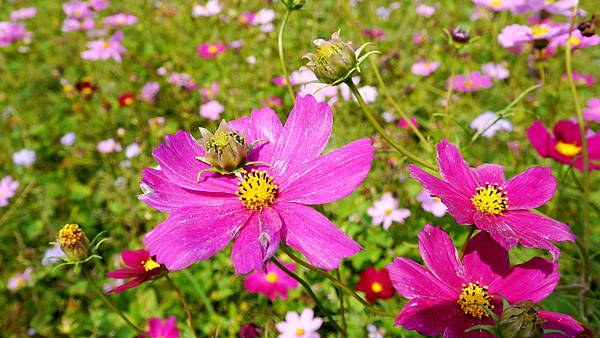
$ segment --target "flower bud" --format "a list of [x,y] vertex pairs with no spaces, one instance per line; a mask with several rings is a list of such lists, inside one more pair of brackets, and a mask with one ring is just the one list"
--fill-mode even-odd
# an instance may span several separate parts
[[261,335],[261,330],[253,323],[246,323],[240,328],[239,337],[242,338],[259,338]]
[[583,36],[587,37],[591,37],[596,34],[596,17],[594,16],[589,20],[585,21],[579,24],[577,28],[581,33]]
[[457,27],[452,30],[450,34],[451,37],[454,42],[460,44],[464,44],[468,43],[470,39],[470,35],[468,31],[462,28]]
[[357,66],[357,58],[355,53],[350,44],[341,40],[339,36],[339,32],[332,33],[331,40],[318,39],[313,42],[316,48],[314,53],[309,53],[302,57],[309,60],[307,66],[316,76],[321,81],[329,84],[338,83],[350,77]]
[[298,10],[300,9],[305,5],[306,1],[304,0],[283,0],[283,2],[285,5],[289,10]]
[[83,230],[76,224],[65,224],[59,232],[57,241],[69,261],[81,261],[88,257],[89,249],[89,242]]
[[230,172],[242,166],[245,162],[248,151],[248,146],[245,138],[239,133],[229,128],[226,121],[222,120],[214,135],[204,128],[199,128],[203,138],[199,143],[205,148],[205,160],[216,169],[226,172]]
[[541,338],[544,334],[543,325],[544,321],[538,314],[533,303],[529,301],[527,301],[505,308],[501,316],[498,327],[502,337],[521,338]]

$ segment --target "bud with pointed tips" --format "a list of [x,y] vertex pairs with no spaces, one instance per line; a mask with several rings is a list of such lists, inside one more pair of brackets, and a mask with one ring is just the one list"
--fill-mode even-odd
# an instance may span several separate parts
[[345,42],[340,38],[339,31],[333,33],[329,40],[318,39],[313,42],[316,47],[314,53],[309,53],[302,57],[308,59],[307,67],[316,75],[319,80],[325,83],[332,84],[338,82],[342,79],[349,78],[357,67],[357,57],[349,42]]
[[242,166],[245,162],[248,152],[248,145],[244,136],[230,128],[225,120],[222,120],[214,134],[203,128],[199,128],[203,138],[199,142],[205,150],[205,156],[203,160],[219,171],[227,172],[231,172]]
[[499,321],[498,326],[499,331],[502,337],[525,338],[540,338],[544,335],[544,331],[543,327],[544,321],[538,314],[534,304],[528,300],[515,305],[513,305],[504,309]]
[[298,10],[302,8],[305,5],[306,1],[304,0],[281,0],[284,5],[291,11],[294,10]]

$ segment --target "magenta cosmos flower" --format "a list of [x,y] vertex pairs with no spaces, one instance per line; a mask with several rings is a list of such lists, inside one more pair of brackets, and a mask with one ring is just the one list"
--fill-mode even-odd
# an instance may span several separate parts
[[[534,124],[527,129],[527,135],[533,147],[539,155],[545,158],[551,158],[559,162],[572,165],[579,170],[583,170],[583,162],[581,136],[578,123],[568,120],[561,120],[553,127],[553,135],[551,135],[540,121],[535,121]],[[595,170],[600,169],[600,133],[586,137],[590,162],[590,170]]]
[[195,262],[211,257],[235,237],[232,252],[232,261],[237,274],[247,273],[257,268],[262,269],[264,263],[275,253],[280,241],[298,250],[315,266],[326,269],[338,267],[341,259],[355,254],[362,248],[324,216],[309,206],[333,202],[352,193],[369,172],[374,149],[369,139],[361,139],[329,153],[321,156],[332,132],[332,111],[325,103],[317,103],[312,96],[298,97],[284,127],[274,111],[268,108],[253,111],[251,116],[230,122],[229,126],[245,137],[248,144],[256,140],[264,140],[248,154],[248,160],[266,162],[268,166],[246,167],[247,174],[240,176],[203,173],[197,181],[198,172],[210,167],[194,158],[205,155],[205,151],[190,134],[183,131],[166,136],[166,143],[160,144],[153,154],[160,166],[160,170],[148,168],[143,171],[142,189],[146,192],[139,198],[152,207],[170,214],[168,219],[145,236],[145,243],[151,254],[171,270],[183,269]]
[[[262,271],[256,271],[244,278],[244,287],[251,293],[259,293],[268,297],[272,302],[278,297],[282,299],[286,299],[288,290],[296,288],[298,286],[298,282],[287,274],[273,263],[268,263],[264,272]],[[282,263],[291,271],[295,271],[297,267],[293,264],[288,264]]]
[[222,43],[220,42],[216,42],[218,43],[206,43],[200,44],[200,45],[197,50],[198,55],[202,57],[204,59],[211,59],[216,57],[222,53],[226,50],[226,46]]
[[157,262],[153,260],[148,251],[142,249],[138,250],[124,250],[121,255],[123,262],[129,267],[110,272],[105,275],[109,278],[118,279],[132,279],[132,280],[109,291],[111,292],[118,293],[129,289],[139,285],[144,282],[152,279],[159,275],[163,272],[163,268]]
[[[492,87],[492,78],[487,75],[483,75],[477,71],[471,73],[467,75],[459,75],[454,78],[453,85],[453,89],[460,92],[473,92],[478,91],[483,89],[487,89]],[[448,85],[450,85],[451,79],[450,77],[448,80]]]
[[31,33],[26,30],[24,25],[19,23],[7,22],[0,22],[0,48],[8,46],[12,44],[13,42],[25,39],[31,36]]
[[583,115],[585,119],[585,120],[600,123],[600,98],[592,98],[587,101],[587,106],[583,111]]
[[437,146],[439,171],[443,180],[432,175],[413,165],[408,166],[411,176],[420,181],[424,188],[434,196],[439,197],[458,224],[473,225],[477,228],[487,232],[507,250],[518,244],[528,247],[548,249],[556,259],[560,254],[560,250],[549,241],[574,241],[575,237],[567,225],[541,215],[528,211],[544,204],[552,198],[556,189],[556,180],[551,172],[551,168],[533,167],[505,182],[503,166],[495,164],[483,164],[476,168],[469,167],[456,147],[443,139]]
[[122,56],[126,51],[121,42],[123,37],[123,33],[119,31],[115,33],[112,37],[107,40],[97,40],[87,43],[88,50],[82,52],[81,57],[86,60],[92,60],[92,61],[112,59],[117,62],[121,62]]
[[[404,297],[409,300],[397,318],[395,324],[428,336],[442,335],[447,338],[460,337],[493,337],[491,333],[481,330],[465,333],[468,328],[481,324],[493,324],[492,319],[482,306],[487,306],[497,313],[502,309],[501,294],[509,303],[516,304],[525,301],[539,302],[552,293],[559,280],[557,264],[545,259],[536,257],[522,264],[511,267],[507,251],[483,231],[477,234],[467,245],[462,262],[458,258],[458,254],[448,234],[439,228],[426,224],[424,229],[419,235],[419,250],[427,269],[407,258],[396,258],[388,268],[394,288]],[[544,329],[557,329],[563,331],[569,337],[574,337],[584,329],[570,316],[558,313],[539,311],[539,316],[545,320]],[[562,337],[562,335],[547,335],[555,337]]]
[[170,316],[163,321],[158,317],[154,317],[149,319],[148,324],[149,329],[147,334],[144,336],[139,337],[160,338],[180,338],[180,332],[177,328],[176,323],[176,316]]

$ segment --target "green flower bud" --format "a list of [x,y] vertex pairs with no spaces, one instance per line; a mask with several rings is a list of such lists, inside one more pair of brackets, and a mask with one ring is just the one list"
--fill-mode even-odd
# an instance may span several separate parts
[[77,262],[82,261],[88,257],[89,251],[89,242],[83,230],[76,224],[65,224],[59,232],[57,241],[69,261]]
[[504,309],[499,321],[498,327],[502,337],[513,338],[541,338],[544,334],[543,325],[544,321],[538,314],[533,303],[529,301],[520,303]]
[[339,32],[332,33],[331,40],[318,39],[313,42],[316,47],[314,53],[308,53],[303,57],[309,60],[307,64],[308,68],[313,72],[320,81],[330,84],[338,83],[348,78],[352,75],[353,71],[357,69],[357,57],[355,52],[349,43],[342,41],[339,36]]
[[199,128],[203,138],[200,142],[206,151],[204,160],[209,164],[220,171],[227,172],[231,172],[242,166],[245,162],[248,152],[248,146],[245,138],[239,133],[229,128],[226,121],[222,120],[214,135],[209,131],[203,128]]
[[286,7],[290,10],[298,10],[302,8],[305,5],[306,1],[304,0],[282,0],[282,1]]

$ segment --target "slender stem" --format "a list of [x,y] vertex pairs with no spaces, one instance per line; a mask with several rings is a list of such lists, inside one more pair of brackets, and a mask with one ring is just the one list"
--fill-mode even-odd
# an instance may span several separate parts
[[290,93],[291,97],[295,100],[295,95],[291,84],[289,78],[288,70],[287,69],[283,51],[283,37],[285,28],[292,11],[286,7],[286,12],[280,27],[278,35],[278,52],[281,65],[284,75],[287,87]]
[[195,324],[191,313],[190,308],[185,298],[185,297],[181,291],[173,281],[169,275],[167,271],[164,275],[167,281],[174,290],[176,293],[183,307],[189,322],[190,326],[195,337],[198,337],[196,325]]
[[[342,291],[339,287],[336,287],[336,288],[340,302],[340,308],[342,320],[342,324],[345,332],[346,330],[347,332],[347,325],[345,313],[344,295]],[[336,276],[338,280],[341,280],[341,275],[339,266],[337,270],[336,268]]]
[[282,246],[282,250],[293,260],[299,264],[310,270],[314,271],[328,279],[338,286],[344,291],[360,302],[366,309],[378,315],[382,316],[395,318],[397,314],[389,313],[385,312],[377,309],[359,295],[350,287],[339,280],[327,272],[315,267],[308,263],[304,261],[297,256],[286,246]]
[[450,76],[445,98],[445,107],[444,114],[445,132],[446,138],[449,139],[450,137],[450,124],[449,109],[453,93],[455,77],[456,73],[456,69],[458,57],[455,52],[453,57]]
[[331,314],[326,310],[308,283],[301,277],[295,273],[290,270],[278,261],[277,259],[273,258],[272,262],[288,275],[293,278],[301,284],[313,299],[318,307],[336,329],[336,330],[344,335],[346,333],[333,318]]
[[199,295],[202,302],[205,307],[211,316],[217,315],[214,308],[207,295],[206,296],[206,291],[204,289],[197,281],[189,271],[188,269],[185,269],[181,271],[186,277]]
[[366,116],[369,121],[380,135],[394,148],[413,161],[433,170],[438,170],[435,166],[421,159],[397,143],[388,135],[367,106],[358,89],[351,79],[345,81],[358,101],[358,102]]
[[468,234],[463,243],[461,250],[461,256],[460,254],[461,259],[464,257],[466,250],[467,245],[470,240],[474,234],[475,228],[473,227],[472,226]]
[[128,319],[125,315],[104,293],[102,289],[98,286],[88,270],[84,265],[83,270],[89,282],[100,298],[110,307],[132,328],[139,334],[144,334],[144,331],[137,326]]
[[[583,224],[582,235],[583,265],[582,278],[584,284],[589,286],[591,281],[590,272],[590,261],[589,241],[590,237],[589,218],[590,203],[589,154],[586,136],[585,121],[583,116],[575,82],[573,78],[571,36],[574,26],[574,21],[577,16],[579,5],[578,1],[574,7],[573,14],[570,25],[569,34],[565,51],[565,59],[567,74],[571,91],[574,101],[580,131],[583,160]],[[583,317],[587,323],[588,313],[587,304],[585,298],[587,292],[581,292]]]
[[0,230],[2,229],[6,221],[12,213],[13,212],[18,209],[21,203],[26,197],[29,193],[33,187],[33,183],[29,183],[17,199],[12,202],[9,208],[0,218]]

